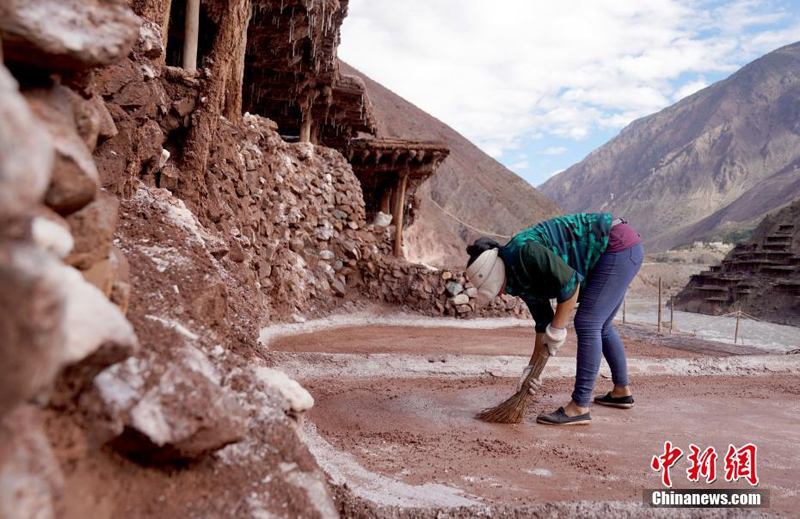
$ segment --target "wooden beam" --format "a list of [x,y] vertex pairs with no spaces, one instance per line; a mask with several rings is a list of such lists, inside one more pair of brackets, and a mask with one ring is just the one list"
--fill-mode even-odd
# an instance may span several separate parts
[[394,248],[394,255],[397,257],[402,257],[402,239],[405,199],[408,175],[404,173],[401,176],[398,181],[397,196],[396,201],[395,214],[393,218],[396,230]]
[[197,56],[199,32],[200,0],[187,0],[186,7],[185,29],[182,64],[184,69],[190,72],[195,72],[197,68]]

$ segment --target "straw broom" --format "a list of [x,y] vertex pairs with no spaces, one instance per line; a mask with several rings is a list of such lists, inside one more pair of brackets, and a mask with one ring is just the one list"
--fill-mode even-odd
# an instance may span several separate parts
[[528,375],[524,380],[522,385],[518,392],[497,406],[487,409],[476,415],[476,418],[490,423],[518,424],[523,422],[527,399],[529,395],[528,391],[533,379],[539,378],[550,356],[547,346],[540,348],[540,352],[534,352],[531,359],[531,363],[533,367]]

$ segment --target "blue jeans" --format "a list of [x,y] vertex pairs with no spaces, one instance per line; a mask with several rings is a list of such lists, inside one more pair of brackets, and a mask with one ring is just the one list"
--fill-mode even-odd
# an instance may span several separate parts
[[594,385],[599,369],[602,354],[610,366],[614,385],[625,386],[629,384],[626,358],[622,342],[613,325],[613,319],[622,304],[627,288],[641,267],[644,256],[644,247],[640,244],[628,249],[612,253],[604,252],[592,270],[588,284],[585,289],[581,286],[580,304],[574,322],[578,343],[576,377],[572,400],[583,408],[590,405]]

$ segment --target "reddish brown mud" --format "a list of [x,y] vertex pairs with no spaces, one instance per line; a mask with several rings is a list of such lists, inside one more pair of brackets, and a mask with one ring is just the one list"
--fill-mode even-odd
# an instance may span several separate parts
[[[514,381],[494,378],[456,379],[376,379],[342,382],[328,380],[305,382],[318,401],[309,417],[320,436],[335,449],[350,453],[365,470],[410,485],[441,485],[462,491],[461,496],[479,503],[495,505],[533,505],[557,501],[641,501],[641,490],[661,487],[660,475],[650,468],[651,457],[662,453],[667,439],[688,453],[671,469],[675,488],[751,488],[743,480],[735,483],[724,481],[724,456],[729,444],[740,446],[751,442],[757,445],[759,488],[771,489],[771,511],[789,513],[800,505],[797,483],[800,478],[800,429],[797,420],[800,410],[800,376],[773,375],[747,379],[740,377],[694,377],[690,380],[658,376],[641,377],[634,381],[635,407],[630,411],[593,406],[591,424],[584,427],[551,427],[535,424],[536,413],[552,411],[568,401],[572,382],[567,379],[548,380],[539,398],[530,405],[524,424],[514,426],[485,424],[472,418],[477,411],[508,396]],[[689,444],[705,448],[712,445],[718,451],[718,480],[710,485],[688,482],[686,473]],[[602,380],[596,392],[606,391],[610,382]]]

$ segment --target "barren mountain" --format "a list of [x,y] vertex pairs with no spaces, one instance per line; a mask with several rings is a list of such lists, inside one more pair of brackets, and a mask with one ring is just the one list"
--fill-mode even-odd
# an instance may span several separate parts
[[647,245],[653,250],[662,250],[699,239],[736,238],[751,230],[766,213],[789,202],[800,193],[800,42],[770,53],[744,67],[728,78],[700,91],[657,113],[633,122],[616,137],[578,163],[545,183],[540,189],[568,211],[609,210],[626,217],[641,231]]
[[467,242],[483,234],[499,233],[498,241],[525,227],[560,213],[558,206],[511,171],[485,153],[453,129],[353,68],[341,63],[342,73],[358,75],[365,81],[378,126],[377,136],[438,140],[447,143],[451,149],[451,154],[438,171],[418,192],[420,203],[415,220],[406,232],[406,254],[409,259],[442,265],[462,264],[466,261],[465,247]]

